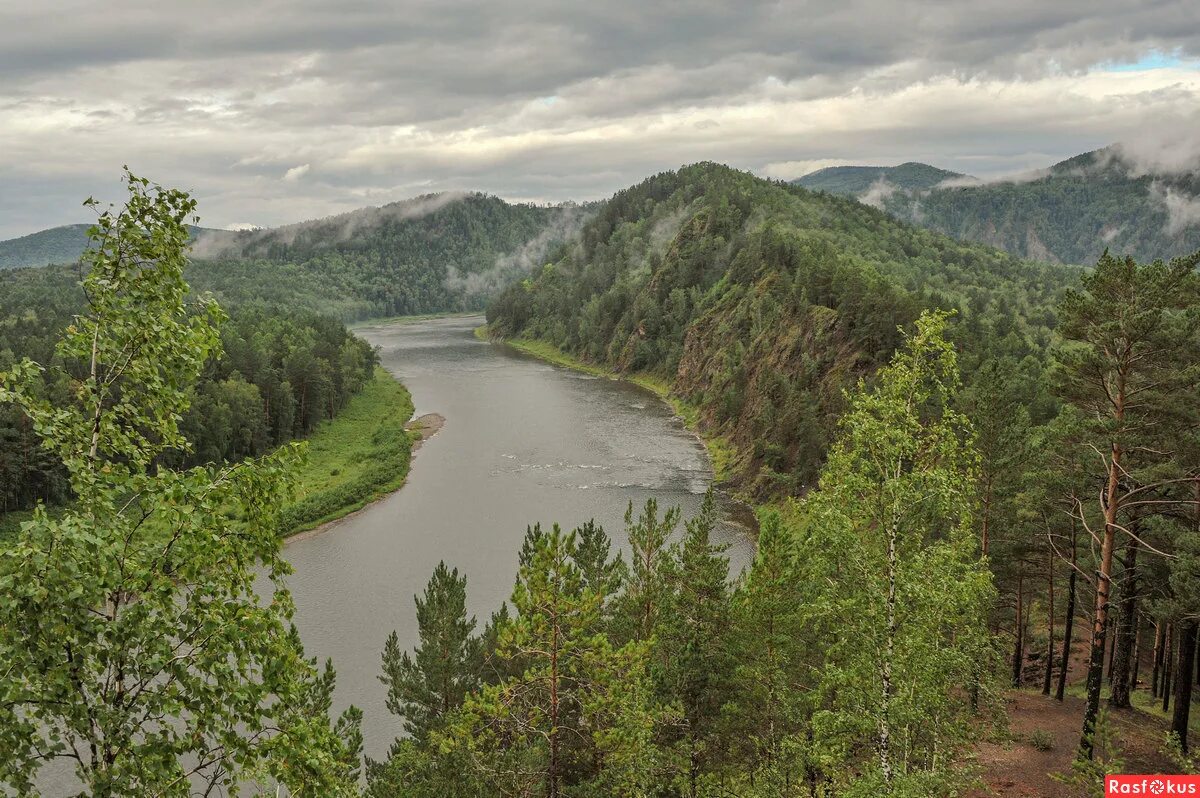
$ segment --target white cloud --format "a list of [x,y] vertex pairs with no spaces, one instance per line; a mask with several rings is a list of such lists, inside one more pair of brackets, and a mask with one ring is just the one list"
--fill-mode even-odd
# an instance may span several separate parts
[[306,163],[287,170],[282,179],[286,182],[296,182],[309,173],[311,169],[311,165]]
[[[1196,118],[1181,110],[1200,107],[1200,73],[1186,60],[1200,54],[1200,27],[1190,0],[1167,0],[1150,8],[1117,0],[915,2],[902,7],[879,0],[816,0],[799,13],[784,0],[727,4],[695,0],[665,5],[609,0],[586,11],[550,0],[461,0],[452,15],[437,4],[361,2],[348,11],[310,2],[206,0],[182,27],[168,6],[117,0],[118,12],[81,3],[69,13],[32,3],[0,5],[0,158],[0,238],[81,219],[81,199],[115,193],[120,166],[196,193],[204,223],[223,227],[244,218],[272,226],[432,192],[477,190],[525,200],[593,199],[685,162],[709,159],[787,180],[828,165],[922,161],[989,179],[1021,172],[1124,139],[1129,161],[1147,170],[1190,168],[1197,158]],[[1180,53],[1180,64],[1140,69],[1092,68],[1097,58],[1133,63],[1149,51]]]

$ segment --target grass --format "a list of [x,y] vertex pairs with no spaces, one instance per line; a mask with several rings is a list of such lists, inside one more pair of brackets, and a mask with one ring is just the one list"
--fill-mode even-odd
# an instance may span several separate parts
[[353,330],[371,326],[408,324],[435,319],[468,317],[481,315],[483,311],[465,311],[449,313],[435,313],[400,316],[382,317],[363,319],[347,325],[348,329]]
[[[402,486],[408,474],[413,440],[416,435],[405,428],[414,408],[408,390],[384,369],[377,367],[374,379],[357,394],[335,419],[322,423],[307,440],[308,458],[298,469],[295,500],[284,511],[284,528],[288,535],[307,530],[355,511]],[[33,517],[33,511],[0,513],[0,547],[7,545],[17,535],[21,523]],[[62,513],[63,507],[50,507],[51,515]]]
[[285,513],[285,528],[294,534],[346,515],[401,487],[407,477],[415,434],[404,428],[414,411],[411,396],[405,387],[382,368],[377,368],[375,376],[337,417],[324,423],[308,438],[308,460],[298,469],[296,499]]
[[[706,434],[700,426],[700,407],[671,394],[670,383],[660,375],[644,372],[627,374],[617,372],[609,368],[580,360],[548,342],[532,339],[502,339],[507,345],[549,363],[591,375],[630,382],[652,393],[671,407],[687,428],[695,433],[707,451],[714,470],[714,477],[719,482],[728,481],[732,476],[737,454],[735,448],[729,440],[721,436]],[[482,340],[490,340],[486,324],[474,330],[475,336]]]
[[[1170,710],[1163,712],[1161,698],[1152,697],[1149,683],[1141,682],[1137,690],[1130,691],[1130,702],[1134,710],[1163,720],[1169,723],[1173,718],[1175,695],[1171,695]],[[1080,698],[1086,698],[1086,681],[1080,681],[1068,685],[1067,694]],[[1189,715],[1189,733],[1200,732],[1200,712],[1195,711],[1196,707],[1195,699],[1193,699],[1193,710]],[[1111,691],[1106,678],[1101,691],[1101,709],[1107,706]],[[1146,679],[1150,674],[1142,674]]]

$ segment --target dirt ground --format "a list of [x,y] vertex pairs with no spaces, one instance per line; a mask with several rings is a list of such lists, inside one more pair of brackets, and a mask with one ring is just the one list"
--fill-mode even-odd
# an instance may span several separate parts
[[[1006,691],[1004,698],[1008,716],[1007,734],[981,729],[981,740],[976,747],[976,760],[984,787],[968,793],[969,798],[989,798],[993,796],[1028,798],[1074,798],[1088,794],[1052,778],[1051,774],[1068,774],[1079,743],[1085,699],[1068,694],[1062,703],[1041,694],[1037,668],[1029,667],[1027,673],[1028,687]],[[1108,710],[1107,717],[1113,728],[1112,740],[1120,747],[1126,773],[1164,773],[1177,772],[1162,751],[1163,739],[1170,726],[1166,719],[1135,708],[1128,710]],[[1068,670],[1069,684],[1080,685],[1085,677],[1084,661],[1086,653],[1085,641],[1076,641]],[[1049,736],[1053,742],[1049,750],[1040,751],[1030,742],[1035,731]],[[1150,689],[1142,683],[1138,691]]]
[[[977,760],[986,788],[968,793],[973,798],[988,796],[1019,796],[1023,798],[1073,798],[1087,792],[1078,792],[1051,777],[1052,773],[1065,774],[1070,772],[1072,759],[1078,746],[1084,699],[1068,695],[1062,703],[1031,689],[1009,691],[1006,696],[1009,724],[1009,740],[984,740],[976,746]],[[1161,741],[1169,726],[1164,720],[1135,709],[1122,711],[1110,711],[1108,717],[1114,728],[1114,738],[1122,749],[1127,773],[1172,772],[1171,762],[1160,753]],[[1049,751],[1038,751],[1029,740],[1036,730],[1049,735],[1054,743]]]

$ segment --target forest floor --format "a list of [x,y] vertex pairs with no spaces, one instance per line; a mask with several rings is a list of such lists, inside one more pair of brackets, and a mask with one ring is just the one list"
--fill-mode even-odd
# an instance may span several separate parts
[[[1086,788],[1077,784],[1067,784],[1054,777],[1070,775],[1078,746],[1085,703],[1084,692],[1086,641],[1078,640],[1073,647],[1068,673],[1068,686],[1063,703],[1042,694],[1040,688],[1033,686],[1005,691],[1002,697],[1007,716],[1007,728],[1002,730],[986,729],[974,750],[983,786],[968,793],[969,798],[983,798],[993,796],[1018,796],[1022,798],[1073,798],[1090,795]],[[1131,698],[1135,708],[1124,710],[1107,710],[1103,716],[1109,725],[1109,738],[1120,764],[1118,772],[1139,774],[1180,772],[1164,751],[1165,738],[1170,726],[1168,714],[1162,712],[1159,702],[1151,699],[1148,686],[1141,682]],[[1191,734],[1200,734],[1200,713],[1193,711]],[[1107,688],[1102,698],[1102,709],[1107,705]],[[1034,746],[1034,735],[1040,738],[1040,746]]]

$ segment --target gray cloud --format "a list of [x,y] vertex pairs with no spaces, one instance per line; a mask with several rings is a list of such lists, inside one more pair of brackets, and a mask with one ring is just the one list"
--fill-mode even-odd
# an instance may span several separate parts
[[[182,16],[174,6],[148,0],[118,0],[107,5],[62,0],[0,7],[0,238],[79,219],[78,202],[90,194],[112,194],[123,162],[159,181],[195,190],[206,224],[280,224],[431,192],[480,190],[519,200],[597,199],[650,173],[705,158],[782,177],[812,161],[896,163],[916,159],[984,177],[1032,169],[1122,139],[1129,159],[1150,171],[1196,163],[1195,119],[1181,112],[1199,105],[1200,12],[1192,0],[1065,2],[822,0],[818,2],[601,2],[583,6],[549,0],[350,1],[203,0]],[[1129,62],[1161,52],[1184,64],[1140,71],[1113,71],[1099,62]]]

